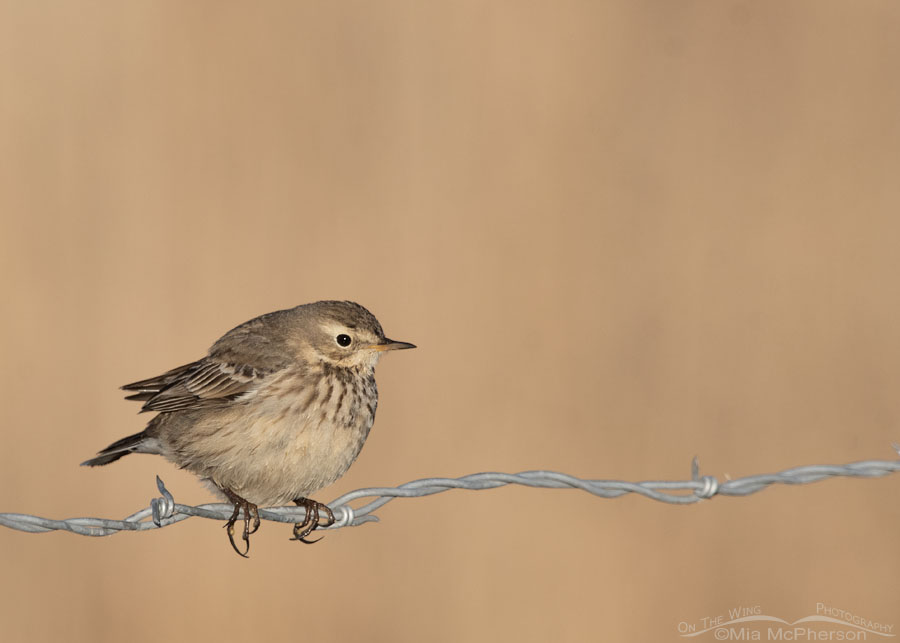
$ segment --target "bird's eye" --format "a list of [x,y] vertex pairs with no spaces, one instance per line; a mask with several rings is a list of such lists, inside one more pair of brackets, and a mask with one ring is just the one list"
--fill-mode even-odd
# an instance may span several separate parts
[[350,336],[346,334],[340,334],[336,336],[336,341],[340,346],[345,347],[349,346],[351,344],[352,340]]

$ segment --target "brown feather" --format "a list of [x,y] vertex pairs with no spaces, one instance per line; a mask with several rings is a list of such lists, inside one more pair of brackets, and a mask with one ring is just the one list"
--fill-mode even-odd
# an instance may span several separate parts
[[141,412],[171,412],[192,409],[207,408],[226,404],[255,388],[270,371],[221,362],[209,357],[182,368],[175,373],[144,381],[139,393],[129,397],[145,401]]
[[[144,392],[158,392],[164,389],[180,378],[188,371],[200,364],[202,360],[200,360],[174,368],[156,377],[150,378],[121,386],[121,390],[136,390]],[[134,395],[125,399],[140,399]]]

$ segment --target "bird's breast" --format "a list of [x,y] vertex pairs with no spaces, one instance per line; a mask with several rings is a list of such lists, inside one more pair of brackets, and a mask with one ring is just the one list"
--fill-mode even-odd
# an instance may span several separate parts
[[177,464],[256,504],[273,505],[304,497],[330,484],[343,475],[358,455],[374,422],[378,398],[373,369],[342,369],[322,367],[317,369],[287,370],[271,375],[249,394],[220,410],[203,410],[189,416],[174,414],[171,423],[160,422],[159,437],[164,446],[164,454]]
[[256,413],[267,417],[268,421],[279,425],[286,424],[285,429],[288,433],[295,432],[302,433],[317,429],[354,432],[371,428],[377,406],[377,388],[372,370],[341,368],[324,366],[310,371],[286,372],[275,378],[257,392],[256,399],[251,401],[251,406],[256,407]]
[[278,503],[302,497],[333,482],[346,472],[358,455],[373,424],[377,405],[377,392],[373,372],[327,368],[319,371],[300,373],[286,373],[272,381],[247,402],[244,435],[248,486],[259,486],[259,493],[247,492],[253,495],[264,496],[266,504]]

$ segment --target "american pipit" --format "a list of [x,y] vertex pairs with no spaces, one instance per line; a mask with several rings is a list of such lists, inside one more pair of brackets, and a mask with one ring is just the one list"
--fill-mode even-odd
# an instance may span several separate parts
[[[413,348],[413,344],[386,339],[378,320],[362,306],[348,301],[322,301],[259,316],[229,331],[212,346],[207,356],[156,377],[123,386],[123,390],[136,391],[125,399],[143,401],[141,412],[157,412],[144,431],[118,440],[82,464],[89,466],[105,465],[131,453],[158,454],[206,480],[234,504],[234,512],[226,525],[231,546],[243,557],[249,552],[249,536],[259,528],[258,505],[279,505],[291,500],[306,509],[305,522],[294,525],[294,538],[308,544],[307,536],[320,524],[319,510],[324,512],[330,525],[335,519],[329,508],[307,496],[339,479],[356,459],[374,422],[378,395],[373,371],[382,351]],[[241,511],[244,515],[243,552],[234,543],[234,526]]]

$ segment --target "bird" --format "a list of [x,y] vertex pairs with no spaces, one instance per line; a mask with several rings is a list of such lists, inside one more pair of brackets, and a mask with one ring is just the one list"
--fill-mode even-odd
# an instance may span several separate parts
[[[156,412],[143,431],[117,440],[81,464],[90,467],[106,465],[132,453],[157,454],[198,476],[235,507],[225,526],[232,548],[246,559],[250,548],[250,536],[260,528],[259,506],[280,505],[291,501],[306,509],[305,521],[294,525],[292,539],[308,544],[319,541],[306,538],[318,527],[334,524],[334,515],[326,505],[310,499],[310,495],[339,479],[357,458],[373,426],[378,400],[374,369],[382,353],[389,351],[415,348],[415,344],[387,339],[376,317],[356,302],[327,300],[264,314],[233,328],[214,343],[205,357],[154,377],[121,386],[129,395],[124,399],[143,402],[140,412]],[[235,542],[234,527],[243,512],[242,552]]]

